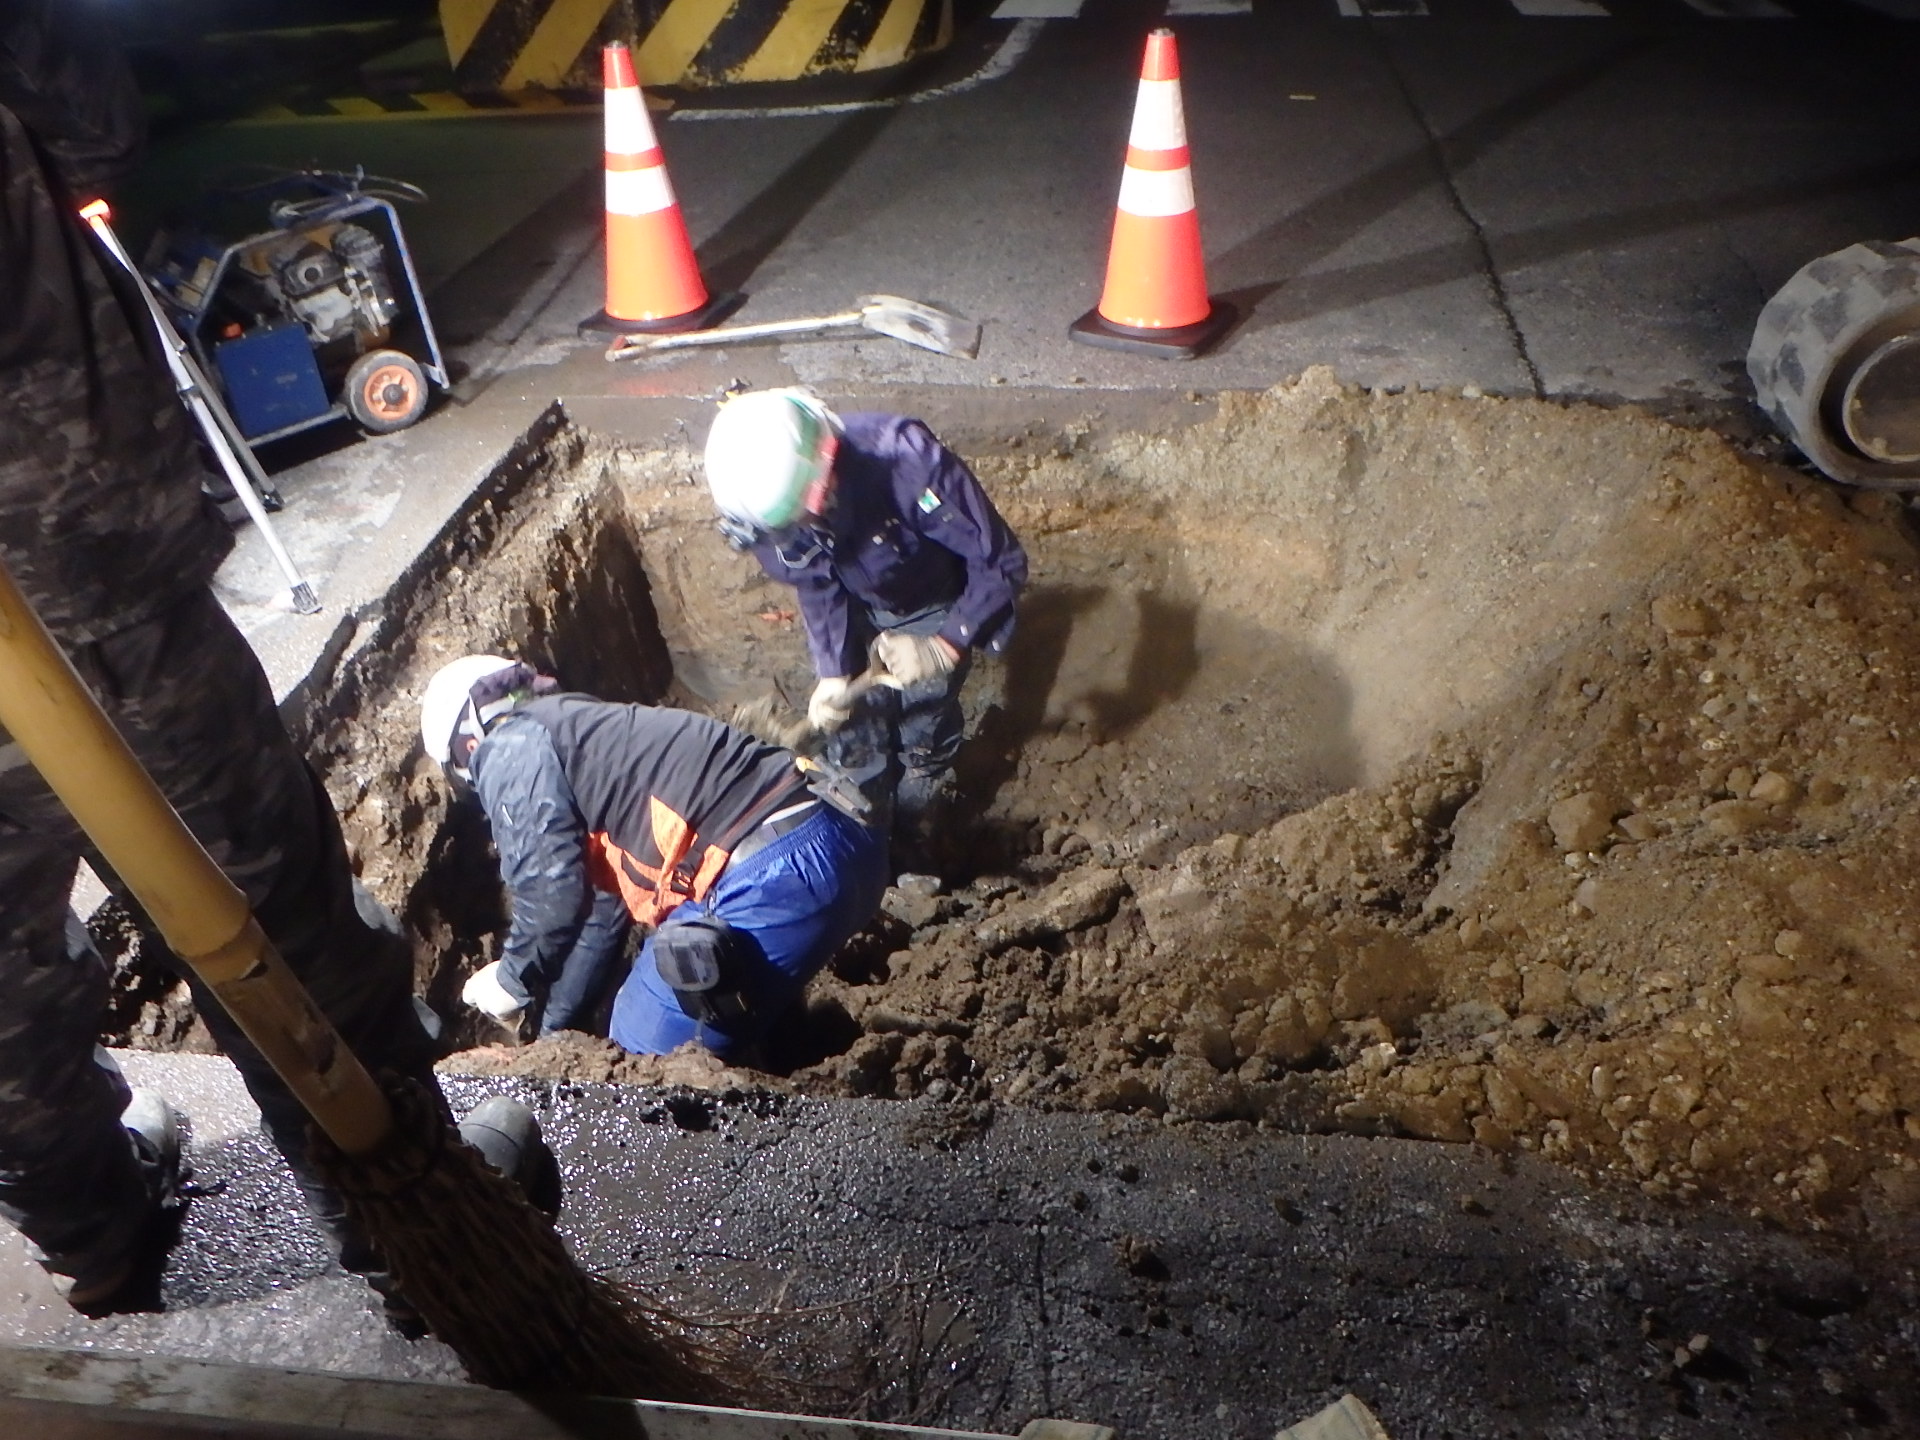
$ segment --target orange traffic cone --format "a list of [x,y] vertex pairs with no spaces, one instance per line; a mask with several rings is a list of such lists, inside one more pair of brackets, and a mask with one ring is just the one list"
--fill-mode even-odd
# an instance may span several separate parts
[[743,298],[735,293],[712,299],[703,283],[626,42],[612,42],[603,51],[605,137],[606,309],[580,325],[583,332],[674,333],[708,328],[737,306]]
[[1181,96],[1178,57],[1173,33],[1163,26],[1149,34],[1117,208],[1104,289],[1099,305],[1071,325],[1070,337],[1088,344],[1186,358],[1194,357],[1218,339],[1236,318],[1232,306],[1208,298]]

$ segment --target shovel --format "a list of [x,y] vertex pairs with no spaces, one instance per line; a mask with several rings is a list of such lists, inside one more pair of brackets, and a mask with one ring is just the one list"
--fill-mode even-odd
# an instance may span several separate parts
[[930,305],[890,295],[869,295],[858,298],[857,308],[831,315],[751,324],[659,336],[629,335],[619,337],[605,354],[608,361],[671,349],[795,335],[823,334],[854,328],[866,329],[936,353],[972,359],[977,355],[981,332],[980,324]]

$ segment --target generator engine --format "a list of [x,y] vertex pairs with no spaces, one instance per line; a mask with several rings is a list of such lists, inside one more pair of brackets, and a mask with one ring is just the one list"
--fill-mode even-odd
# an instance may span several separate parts
[[[411,425],[426,411],[431,385],[446,386],[447,377],[393,201],[424,201],[425,193],[405,182],[353,172],[270,169],[261,179],[239,181],[205,192],[200,218],[156,235],[144,269],[172,321],[219,388],[240,433],[251,442],[274,439],[345,414],[375,434]],[[272,228],[225,239],[263,203]]]
[[356,350],[363,351],[385,342],[400,305],[388,280],[385,255],[378,239],[364,227],[341,223],[329,233],[310,231],[288,237],[286,248],[260,257],[264,263],[262,281],[270,277],[287,315],[302,322],[316,348],[351,336],[357,338]]

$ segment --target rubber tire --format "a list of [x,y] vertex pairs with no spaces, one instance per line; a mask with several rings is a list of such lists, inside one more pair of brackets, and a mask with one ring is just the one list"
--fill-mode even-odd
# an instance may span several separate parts
[[[342,400],[351,416],[365,429],[376,434],[392,433],[413,425],[426,411],[430,391],[423,370],[410,356],[396,350],[375,350],[362,355],[349,369],[342,390]],[[396,398],[392,393],[397,385],[400,393]]]
[[1802,268],[1763,308],[1746,360],[1758,404],[1815,465],[1834,480],[1870,488],[1920,491],[1920,464],[1883,462],[1865,454],[1847,436],[1839,410],[1854,371],[1880,346],[1901,335],[1920,332],[1920,238],[1896,244],[1869,241],[1823,257]]

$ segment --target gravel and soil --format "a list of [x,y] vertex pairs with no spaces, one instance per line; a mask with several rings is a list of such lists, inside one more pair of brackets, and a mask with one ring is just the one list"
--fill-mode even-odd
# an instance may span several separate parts
[[[1313,371],[1264,395],[1232,395],[1178,433],[1095,435],[1078,425],[1029,426],[969,452],[1032,555],[1034,579],[1012,654],[970,682],[975,734],[961,763],[965,816],[938,881],[908,878],[814,988],[759,1069],[727,1070],[701,1054],[636,1059],[588,1036],[463,1049],[450,1070],[1009,1104],[1432,1139],[1534,1154],[1674,1200],[1702,1198],[1813,1229],[1910,1211],[1920,1194],[1920,981],[1916,977],[1920,658],[1919,552],[1897,497],[1841,490],[1718,437],[1638,412],[1454,394],[1368,392]],[[726,708],[768,689],[802,700],[808,679],[791,597],[718,541],[688,451],[633,452],[571,432],[490,555],[451,577],[424,608],[414,681],[453,653],[502,646],[558,666],[570,683],[612,695]],[[456,818],[417,747],[404,694],[324,736],[329,778],[372,885],[445,963],[421,975],[443,1012],[502,919],[481,833]]]

